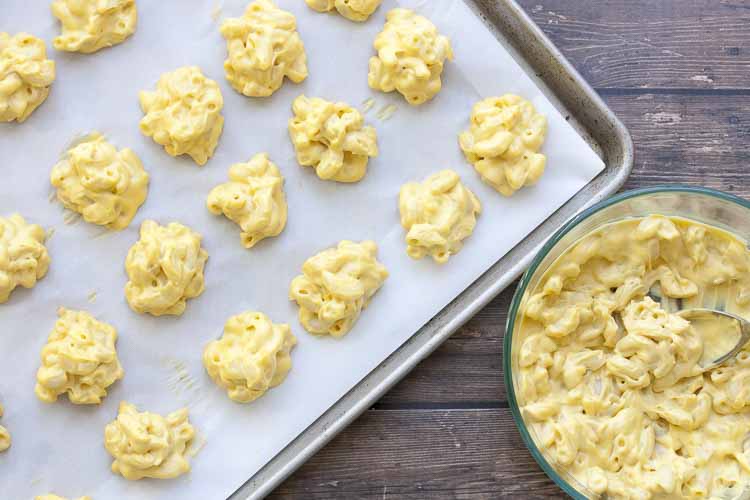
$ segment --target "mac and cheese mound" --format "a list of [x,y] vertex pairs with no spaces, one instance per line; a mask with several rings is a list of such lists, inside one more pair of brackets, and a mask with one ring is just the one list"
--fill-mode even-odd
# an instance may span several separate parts
[[238,18],[228,18],[222,24],[220,30],[227,43],[228,58],[224,64],[227,79],[235,90],[247,96],[260,97],[270,96],[281,87],[285,77],[298,84],[307,78],[308,72],[304,45],[297,31],[295,15],[279,8],[270,0],[257,0],[249,4],[244,14]]
[[0,216],[0,305],[8,300],[12,291],[19,285],[26,288],[32,288],[47,272],[50,262],[50,258],[44,244],[46,237],[44,230],[36,224],[28,224],[18,213],[7,217]]
[[291,368],[290,350],[295,346],[297,341],[288,324],[275,324],[264,314],[257,312],[246,312],[229,318],[225,324],[223,336],[207,345],[203,354],[203,363],[209,375],[217,385],[227,390],[229,398],[240,403],[249,403],[262,396],[268,389],[278,386],[283,382]]
[[53,167],[50,178],[51,183],[57,190],[57,197],[65,207],[82,215],[87,222],[106,226],[111,229],[120,230],[127,227],[144,201],[148,191],[149,177],[143,168],[141,161],[132,150],[125,148],[119,151],[98,132],[94,132],[69,150],[61,161]]
[[[684,219],[651,216],[611,223],[584,237],[554,262],[536,287],[522,301],[518,332],[520,349],[515,367],[516,389],[522,413],[536,443],[557,467],[569,473],[592,494],[614,499],[681,498],[737,498],[750,484],[750,345],[721,367],[703,370],[715,356],[705,356],[719,340],[715,332],[705,335],[702,326],[666,309],[646,295],[652,287],[664,297],[682,300],[682,308],[721,307],[747,318],[750,313],[750,252],[742,241],[722,230]],[[737,333],[727,329],[725,335]]]
[[410,105],[419,105],[433,98],[442,88],[441,76],[446,59],[453,60],[453,54],[450,41],[447,37],[440,35],[432,22],[408,9],[397,8],[388,12],[384,29],[375,39],[374,47],[379,54],[370,59],[369,66],[368,83],[371,88],[385,92],[396,90],[404,96]]
[[481,213],[481,204],[474,194],[462,184],[457,173],[451,170],[443,170],[426,178],[423,183],[407,183],[400,189],[399,204],[402,225],[406,231],[407,254],[414,259],[420,259],[428,254],[438,263],[445,263],[453,255],[459,252],[463,245],[463,240],[471,235],[476,224],[477,215]]
[[[11,438],[10,434],[4,426],[0,425],[0,452],[6,451],[10,447],[11,443]],[[4,407],[0,403],[0,417],[2,417],[4,412]]]
[[250,248],[263,239],[279,235],[287,223],[287,205],[283,187],[284,179],[276,165],[270,161],[266,153],[255,155],[248,163],[238,163],[231,166],[229,170],[230,181],[215,187],[208,195],[207,204],[208,210],[214,214],[223,214],[241,227],[241,241],[246,248]]
[[131,308],[138,313],[149,313],[155,316],[168,315],[181,315],[185,309],[187,300],[198,296],[204,291],[204,267],[209,255],[201,246],[201,235],[187,227],[174,221],[163,227],[151,219],[143,222],[140,229],[140,239],[130,249],[126,259],[125,266],[129,279],[125,287],[126,298]]
[[290,300],[296,301],[299,307],[299,320],[306,330],[314,334],[341,337],[348,333],[372,297],[383,284],[388,275],[386,268],[376,260],[377,246],[373,241],[354,242],[345,240],[340,242],[336,248],[327,249],[308,259],[303,265],[302,270],[303,274],[293,278],[290,289]]
[[327,12],[331,11],[335,8],[340,14],[350,20],[358,22],[366,21],[369,17],[381,4],[383,0],[306,0],[307,5],[314,10],[321,12]]
[[111,325],[98,321],[86,312],[69,310],[61,307],[58,311],[58,319],[41,353],[41,365],[37,372],[36,394],[39,399],[48,403],[54,403],[60,395],[67,393],[68,399],[74,404],[99,404],[107,394],[107,388],[118,380],[123,378],[124,372],[117,355],[116,348],[117,332]]
[[547,126],[546,118],[537,112],[531,102],[516,95],[507,94],[500,97],[491,97],[474,104],[470,119],[470,129],[460,134],[459,143],[468,161],[473,165],[484,181],[505,196],[509,196],[522,187],[535,184],[544,173],[546,156],[538,152],[545,138]]
[[223,106],[223,99],[218,83],[204,76],[197,66],[179,68],[160,77],[155,91],[141,91],[139,95],[141,107],[145,115],[140,122],[140,131],[164,147],[167,153],[172,156],[187,154],[199,165],[204,165],[213,154],[223,129],[224,118],[221,113]]
[[125,479],[134,480],[145,478],[168,479],[179,476],[190,471],[188,450],[196,433],[188,418],[188,410],[184,408],[171,413],[165,417],[149,412],[139,412],[135,406],[124,401],[120,403],[118,417],[106,426],[104,435],[106,449],[114,459],[111,468],[114,473],[121,474]]
[[4,32],[0,32],[0,122],[25,121],[31,114],[48,96],[51,85],[55,79],[55,65],[54,61],[47,59],[44,41],[26,33],[20,33],[13,36]]
[[372,127],[364,125],[364,118],[359,111],[342,102],[334,103],[318,98],[311,98],[301,95],[294,100],[292,108],[295,116],[288,121],[289,133],[296,152],[298,162],[304,166],[312,166],[320,179],[342,182],[356,182],[362,179],[366,172],[369,157],[377,156],[378,152],[376,130]]
[[135,0],[54,0],[51,6],[53,15],[60,20],[62,27],[62,33],[52,41],[56,50],[86,53],[91,53],[121,43],[135,32],[137,20],[137,12]]
[[[67,498],[63,497],[53,494],[47,494],[45,495],[37,496],[36,495],[35,500],[67,500]],[[83,496],[72,500],[91,500],[91,497],[87,496]]]

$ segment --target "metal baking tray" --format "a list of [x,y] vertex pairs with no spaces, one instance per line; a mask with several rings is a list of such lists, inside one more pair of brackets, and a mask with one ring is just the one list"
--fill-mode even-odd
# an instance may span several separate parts
[[545,241],[565,222],[584,209],[616,192],[625,182],[632,169],[634,158],[632,140],[626,128],[596,93],[514,0],[464,0],[485,23],[496,37],[585,140],[605,162],[605,169],[593,180],[495,264],[313,423],[234,493],[229,500],[246,500],[263,498],[369,407],[522,273]]

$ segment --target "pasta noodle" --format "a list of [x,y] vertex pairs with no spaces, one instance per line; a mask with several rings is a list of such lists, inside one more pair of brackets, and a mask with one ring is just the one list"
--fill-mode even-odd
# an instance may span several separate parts
[[684,308],[723,306],[746,318],[750,312],[750,251],[734,235],[685,219],[650,216],[611,223],[584,237],[555,261],[542,278],[540,284],[523,299],[518,333],[520,344],[516,390],[523,415],[535,441],[556,466],[567,471],[591,492],[613,498],[735,498],[750,486],[749,448],[750,422],[750,345],[724,365],[707,370],[703,368],[713,345],[736,333],[724,324],[712,329],[665,309],[645,294],[656,285],[664,296],[682,299]]

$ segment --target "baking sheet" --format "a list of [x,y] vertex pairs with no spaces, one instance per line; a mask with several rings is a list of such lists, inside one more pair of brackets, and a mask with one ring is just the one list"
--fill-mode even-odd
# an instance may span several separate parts
[[[279,5],[295,13],[307,49],[310,77],[301,85],[287,84],[270,99],[249,99],[234,92],[223,77],[224,42],[217,30],[221,17],[241,15],[246,2],[202,0],[139,1],[139,31],[123,45],[89,56],[51,52],[59,73],[49,98],[25,124],[0,124],[0,157],[4,158],[0,187],[0,213],[17,212],[55,232],[47,244],[53,259],[49,274],[32,291],[18,290],[0,310],[0,400],[7,410],[0,422],[13,433],[13,447],[0,457],[0,485],[8,498],[26,498],[49,491],[68,496],[88,494],[95,499],[225,498],[492,264],[603,169],[603,163],[565,121],[461,0],[387,0],[367,24],[354,24],[338,16],[314,13],[299,0],[279,0]],[[149,197],[129,229],[115,234],[67,217],[57,202],[50,203],[49,170],[75,134],[98,129],[120,147],[131,147],[140,156],[152,179]],[[548,116],[547,171],[538,185],[505,199],[485,185],[463,158],[455,136],[467,126],[471,106],[477,99],[506,92],[523,94]],[[306,258],[342,239],[374,239],[380,246],[379,258],[392,274],[350,334],[340,340],[313,338],[296,321],[296,306],[287,300],[288,285]],[[126,373],[100,407],[76,407],[63,398],[55,405],[44,405],[32,393],[41,349],[60,305],[86,310],[119,328],[118,351]],[[137,238],[138,224],[149,217],[165,223],[175,219],[202,233],[210,257],[206,269],[206,290],[180,318],[140,316],[130,311],[123,297],[125,254]],[[138,131],[137,91],[152,88],[162,72],[193,63],[220,84],[225,100],[225,130],[214,157],[202,169],[186,158],[172,158]],[[292,99],[301,93],[358,104],[375,99],[365,119],[377,129],[381,153],[361,183],[344,185],[319,181],[311,169],[297,167],[286,129]],[[276,322],[289,322],[300,343],[293,353],[293,368],[285,382],[249,406],[232,403],[206,376],[199,361],[204,344],[219,335],[226,317],[250,308],[265,312]],[[418,108],[410,108],[399,95],[376,93],[367,87],[366,76],[373,38],[381,30],[387,10],[398,5],[416,8],[451,38],[457,61],[446,66],[443,91],[431,102]],[[147,410],[166,413],[186,404],[204,445],[193,460],[193,472],[176,480],[128,482],[108,471],[111,459],[102,446],[104,425],[115,417],[119,401],[125,399]],[[441,168],[454,168],[481,200],[485,209],[463,251],[441,267],[429,260],[413,261],[406,256],[397,208],[398,188],[406,181],[420,179]],[[285,175],[290,218],[284,233],[249,250],[240,247],[238,226],[205,210],[205,197],[212,186],[225,181],[228,165],[266,150]],[[46,1],[6,0],[0,8],[0,31],[28,31],[50,42],[59,30]]]

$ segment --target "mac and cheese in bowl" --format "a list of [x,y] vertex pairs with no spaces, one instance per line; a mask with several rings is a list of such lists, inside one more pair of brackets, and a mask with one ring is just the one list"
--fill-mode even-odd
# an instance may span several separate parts
[[736,498],[750,489],[750,346],[719,368],[704,369],[715,357],[717,344],[732,346],[738,337],[726,344],[723,338],[736,335],[732,328],[712,329],[677,312],[676,305],[683,309],[702,307],[723,309],[750,318],[750,249],[735,235],[717,227],[677,216],[648,215],[622,218],[599,225],[555,256],[547,268],[524,278],[511,311],[511,398],[518,406],[522,435],[533,438],[532,451],[537,448],[554,469],[550,475],[563,474],[589,497],[618,499],[679,498]]

